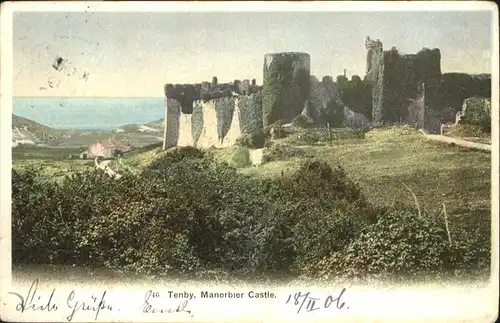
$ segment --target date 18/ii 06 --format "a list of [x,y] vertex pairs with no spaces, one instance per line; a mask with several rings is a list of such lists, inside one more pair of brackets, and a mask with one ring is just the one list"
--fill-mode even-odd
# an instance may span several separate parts
[[331,295],[327,296],[324,300],[319,297],[313,297],[310,292],[305,293],[301,292],[290,294],[287,299],[286,304],[289,304],[298,307],[297,312],[298,314],[302,311],[309,312],[325,308],[326,309],[330,308],[334,304],[336,309],[349,309],[345,302],[341,301],[346,289],[344,287],[336,297]]

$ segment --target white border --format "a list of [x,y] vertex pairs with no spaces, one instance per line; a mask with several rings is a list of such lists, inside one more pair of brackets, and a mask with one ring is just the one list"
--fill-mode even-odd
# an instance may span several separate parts
[[[11,178],[11,130],[13,61],[12,53],[13,11],[25,11],[80,12],[85,11],[108,12],[235,12],[248,11],[259,12],[282,11],[293,12],[302,11],[335,11],[339,12],[358,11],[467,11],[490,10],[492,14],[492,41],[494,48],[492,58],[492,209],[492,261],[491,286],[485,289],[467,287],[439,288],[428,286],[425,290],[412,288],[400,289],[395,286],[389,294],[381,290],[370,290],[363,287],[355,287],[350,297],[362,306],[351,316],[336,315],[335,319],[348,322],[374,320],[374,316],[389,321],[398,321],[411,319],[426,321],[440,321],[447,318],[456,321],[450,316],[457,310],[459,320],[489,321],[498,315],[497,301],[499,293],[498,286],[499,265],[498,261],[499,157],[499,131],[498,127],[499,115],[499,57],[498,10],[495,4],[491,2],[446,1],[412,2],[395,1],[389,2],[208,2],[111,2],[18,2],[1,4],[1,35],[0,124],[2,130],[0,134],[1,154],[0,164],[1,222],[1,242],[0,291],[10,290],[11,266],[10,240],[11,232],[10,220]],[[228,313],[228,308],[234,306],[236,310],[225,316],[226,320],[252,321],[268,321],[297,320],[302,321],[309,318],[282,314],[287,311],[282,305],[274,307],[268,302],[258,304],[249,302],[241,303],[228,302],[223,312],[220,301],[199,305],[206,315],[194,319],[201,320],[218,319],[224,313]],[[125,304],[144,292],[144,287],[134,285],[129,287],[107,285],[108,290],[114,293],[114,299],[125,298]],[[149,321],[166,320],[194,320],[189,318],[172,316],[164,317],[144,317],[132,312],[123,315],[107,316],[103,315],[100,319]],[[0,297],[0,313],[3,319],[13,318],[12,312],[4,307],[5,293]],[[35,317],[39,320],[54,321],[64,320],[64,317],[47,315]],[[61,294],[68,293],[69,289],[74,283],[57,286]],[[331,321],[332,316],[309,316],[316,321]],[[81,293],[90,293],[95,286],[87,286]],[[30,320],[34,317],[23,316],[22,320]],[[282,290],[280,298],[285,297],[286,290]],[[197,287],[183,286],[184,290]],[[92,317],[81,317],[84,322]],[[128,308],[134,308],[131,302]]]

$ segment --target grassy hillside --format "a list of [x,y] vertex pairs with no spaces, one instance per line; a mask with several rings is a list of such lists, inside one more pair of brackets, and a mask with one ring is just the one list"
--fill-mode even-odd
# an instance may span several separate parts
[[[250,166],[248,158],[249,150],[243,147],[235,147],[209,150],[219,160],[238,168],[238,172],[257,178],[274,178],[293,173],[304,159],[317,158],[332,166],[341,165],[351,177],[359,183],[365,195],[374,203],[381,205],[391,205],[395,200],[410,205],[414,205],[413,192],[422,208],[440,211],[444,202],[450,214],[466,214],[490,209],[490,154],[479,151],[427,141],[422,134],[409,127],[375,128],[365,134],[364,139],[333,136],[332,139],[305,146],[302,141],[295,145],[294,136],[273,141],[270,147],[263,148],[266,161],[259,167]],[[92,163],[67,159],[69,154],[78,154],[78,148],[56,149],[29,147],[17,147],[13,149],[14,169],[22,169],[29,165],[44,165],[46,175],[59,169],[78,170],[94,167]],[[152,139],[150,144],[133,150],[125,155],[120,162],[114,160],[109,166],[120,172],[129,171],[136,173],[167,153],[161,149],[162,143]],[[86,143],[95,141],[106,135],[89,134]],[[117,133],[116,137],[127,139],[127,133]],[[82,134],[73,140],[86,136]]]
[[[12,119],[13,141],[17,141],[22,144],[42,144],[53,148],[70,149],[86,148],[97,141],[111,138],[127,142],[135,147],[140,147],[158,143],[163,140],[163,126],[155,121],[146,125],[135,124],[122,126],[120,132],[112,131],[100,131],[64,130],[54,129],[25,118],[13,115]],[[42,155],[51,155],[50,147],[48,151],[38,150]],[[20,154],[15,155],[20,156],[25,153],[24,151]],[[60,152],[56,152],[55,155],[60,155]]]
[[59,132],[59,131],[31,120],[12,114],[12,126],[15,127],[26,126],[34,133],[55,133]]
[[[409,127],[394,127],[370,130],[363,139],[337,139],[313,145],[295,145],[290,137],[273,141],[289,150],[293,150],[289,157],[283,154],[274,160],[257,167],[252,166],[239,168],[239,172],[258,178],[273,178],[292,173],[305,158],[318,158],[333,166],[340,164],[352,178],[359,182],[365,194],[372,202],[382,205],[391,205],[395,200],[410,205],[414,205],[413,191],[421,207],[437,211],[445,204],[448,212],[459,215],[490,208],[490,188],[491,184],[490,167],[491,158],[489,153],[427,141],[422,134]],[[159,146],[151,150],[131,154],[123,159],[122,164],[130,167],[141,168],[145,167],[165,154]],[[238,163],[233,163],[234,154],[241,154],[240,148],[215,149],[211,150],[218,159],[238,167]],[[272,148],[265,148],[264,152],[270,151]]]
[[36,122],[13,114],[12,116],[12,120],[13,140],[26,141],[36,144],[56,144],[69,137],[71,132],[63,130],[59,130],[40,124]]

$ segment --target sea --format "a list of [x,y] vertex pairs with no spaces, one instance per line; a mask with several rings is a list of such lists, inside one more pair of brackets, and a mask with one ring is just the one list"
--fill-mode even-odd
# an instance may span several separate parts
[[55,129],[78,130],[112,130],[124,125],[131,124],[143,124],[158,120],[164,117],[164,98],[99,98],[77,97],[13,97],[13,113],[20,116]]

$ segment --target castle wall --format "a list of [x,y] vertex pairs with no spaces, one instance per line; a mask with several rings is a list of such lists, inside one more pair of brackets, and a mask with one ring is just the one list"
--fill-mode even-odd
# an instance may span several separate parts
[[[262,128],[262,99],[260,88],[254,82],[244,81],[221,85],[225,90],[220,91],[221,84],[215,86],[207,82],[201,83],[199,87],[186,85],[177,87],[173,85],[165,86],[166,94],[173,96],[165,99],[165,118],[166,126],[164,144],[165,148],[177,146],[192,146],[200,148],[221,147],[226,147],[234,145],[239,137],[244,133],[251,133]],[[230,87],[238,90],[235,92],[231,91],[231,96],[226,96],[224,92]],[[182,89],[194,89],[194,95],[190,92]],[[202,96],[207,99],[191,100]],[[239,96],[238,92],[244,94]]]
[[227,130],[220,143],[220,147],[229,147],[234,145],[238,139],[242,134],[240,126],[240,113],[238,105],[238,100],[235,100],[230,120],[226,120],[230,123],[227,126]]
[[[216,99],[201,103],[202,104],[203,122],[200,136],[198,140],[193,146],[201,148],[220,147],[220,142],[218,132],[218,123],[216,109]],[[188,131],[192,129],[179,129],[182,131]]]
[[290,52],[278,53],[266,54],[264,58],[263,81],[263,118],[264,126],[270,125],[279,120],[291,121],[295,117],[299,115],[303,111],[304,105],[309,96],[310,88],[310,55],[306,53]]
[[463,73],[444,73],[441,78],[440,87],[437,98],[439,107],[450,107],[455,113],[461,110],[464,100],[467,98],[475,96],[484,98],[491,97],[491,75],[487,74],[475,75],[471,75]]
[[181,105],[180,102],[174,99],[166,98],[164,101],[165,118],[164,122],[165,122],[163,149],[177,146],[179,137]]
[[192,146],[194,145],[194,141],[192,133],[192,122],[191,118],[192,114],[180,113],[179,122],[179,126],[178,130],[179,134],[178,137],[177,146],[185,147],[186,146]]
[[336,85],[333,81],[330,84],[327,79],[324,78],[324,81],[319,81],[316,76],[310,76],[310,94],[305,104],[303,109],[302,114],[305,115],[315,122],[320,124],[328,121],[328,106],[330,101],[338,98],[338,93]]
[[377,123],[385,119],[386,109],[384,109],[384,58],[383,46],[380,40],[373,41],[368,37],[365,43],[366,48],[368,52],[367,55],[367,71],[364,79],[372,87],[372,120]]
[[239,125],[241,132],[249,134],[254,133],[259,130],[263,128],[263,121],[262,98],[262,92],[257,92],[259,93],[254,93],[247,96],[239,96],[237,101],[238,111]]
[[439,87],[441,80],[441,70],[440,65],[441,55],[439,49],[423,49],[416,54],[402,55],[394,48],[388,51],[383,51],[382,42],[368,39],[366,43],[367,53],[367,74],[364,79],[372,86],[372,118],[375,123],[397,122],[408,118],[408,109],[411,101],[417,98],[421,84],[425,83],[426,88],[424,100],[426,106],[436,106]]
[[414,100],[411,101],[408,107],[407,123],[410,125],[416,125],[420,129],[425,128],[425,124],[426,116],[425,117],[426,106],[425,97],[426,99],[425,83],[423,83],[418,87],[418,92]]

